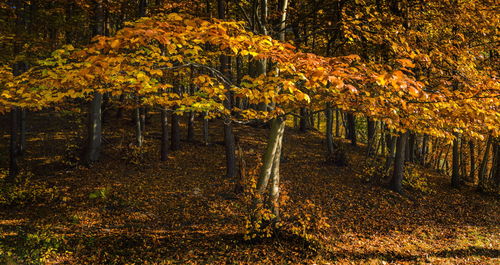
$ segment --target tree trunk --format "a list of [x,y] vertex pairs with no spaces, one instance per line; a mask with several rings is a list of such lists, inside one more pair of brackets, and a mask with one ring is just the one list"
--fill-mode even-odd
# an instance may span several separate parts
[[388,170],[391,166],[394,160],[395,160],[396,152],[396,142],[398,137],[393,136],[389,135],[388,154],[385,165],[385,170]]
[[354,114],[350,113],[347,114],[348,133],[348,139],[351,140],[351,144],[354,146],[358,145],[357,144],[356,127],[356,123],[355,125],[356,120]]
[[162,132],[161,139],[161,161],[167,161],[168,159],[169,148],[169,144],[168,121],[168,111],[164,108],[162,108],[161,113],[161,128]]
[[480,166],[478,187],[479,191],[484,191],[486,187],[486,184],[487,166],[489,158],[489,155],[492,143],[492,138],[494,137],[489,136],[486,145],[486,149]]
[[189,142],[193,142],[195,137],[195,133],[194,124],[195,115],[192,111],[188,113],[187,131],[187,139]]
[[305,108],[301,108],[300,111],[300,129],[298,129],[302,132],[306,132],[308,128],[307,115],[307,109]]
[[19,127],[20,133],[19,138],[20,136],[19,143],[19,147],[18,154],[21,156],[23,156],[25,152],[26,148],[26,109],[21,108],[19,112]]
[[404,174],[405,151],[405,146],[407,142],[408,134],[410,133],[407,132],[400,134],[397,140],[396,149],[394,168],[390,185],[390,189],[401,194],[402,190],[402,182]]
[[87,141],[87,146],[84,161],[88,164],[98,161],[100,157],[101,146],[102,142],[102,122],[101,118],[102,94],[95,92],[93,98],[89,105],[89,113]]
[[[237,170],[236,169],[236,154],[235,137],[233,131],[233,127],[230,120],[228,119],[224,121],[224,141],[225,145],[226,165],[226,177],[230,179],[235,179]],[[219,59],[221,71],[226,77],[230,79],[231,75],[230,70],[230,62],[228,56],[221,55]],[[226,19],[226,0],[218,0],[218,19]],[[230,92],[226,92],[226,99],[224,102],[225,108],[232,109],[232,97]]]
[[335,135],[336,137],[340,137],[340,133],[341,121],[340,116],[341,114],[339,110],[334,111],[336,112],[336,120],[335,131]]
[[134,111],[134,118],[136,137],[136,146],[141,147],[143,143],[143,139],[142,132],[140,108],[135,108]]
[[204,143],[205,145],[209,145],[209,120],[206,118],[204,118],[203,121],[203,135]]
[[499,187],[500,189],[500,139],[497,139],[496,142],[495,146],[496,146],[495,158],[495,162],[493,166],[493,173],[492,178],[496,187],[494,187],[498,190]]
[[280,140],[284,132],[285,127],[285,123],[283,118],[279,117],[271,120],[271,127],[266,150],[264,155],[257,185],[257,191],[260,196],[263,196],[267,188],[269,181],[271,175],[273,171],[273,166],[275,158],[278,153],[277,151],[280,145]]
[[327,103],[326,116],[326,130],[327,150],[327,157],[329,157],[333,154],[334,150],[333,135],[332,136],[333,119],[332,115],[333,113],[329,103],[328,105]]
[[376,130],[375,123],[372,119],[368,117],[367,120],[367,137],[368,155],[372,155],[373,153],[372,147],[375,139],[375,134]]
[[9,174],[6,180],[7,183],[13,183],[19,173],[18,157],[18,153],[19,149],[18,150],[19,123],[18,125],[19,119],[19,107],[11,107],[11,115],[10,120],[11,124],[10,133],[10,157],[9,170]]
[[[100,157],[101,146],[102,142],[102,96],[99,92],[95,92],[92,100],[89,105],[88,133],[87,136],[87,145],[85,151],[84,161],[88,164],[98,161]],[[94,35],[103,35],[105,26],[104,23],[104,13],[102,0],[95,0],[95,20]]]
[[140,128],[141,132],[144,132],[145,130],[146,121],[147,109],[144,107],[140,107],[139,110],[140,116],[139,114],[140,120]]
[[415,162],[415,158],[416,140],[416,134],[413,132],[409,134],[408,147],[408,161],[412,163]]
[[456,188],[460,186],[460,177],[459,170],[460,166],[459,155],[459,136],[457,133],[453,133],[455,137],[453,141],[452,160],[452,170],[451,185]]
[[419,161],[421,165],[424,165],[425,163],[428,150],[428,146],[429,136],[426,134],[425,133],[422,140],[422,144],[420,161]]
[[285,127],[283,122],[283,130],[279,136],[275,154],[273,160],[271,175],[271,195],[270,193],[271,210],[274,215],[274,222],[278,222],[280,220],[279,203],[279,187],[280,175],[279,173],[280,169],[280,165],[282,145],[283,136]]
[[470,182],[474,183],[476,182],[475,175],[476,168],[474,167],[476,166],[475,155],[474,148],[475,150],[474,142],[475,141],[471,140],[469,142],[470,161],[470,169],[469,178]]
[[172,151],[176,151],[180,149],[180,132],[179,115],[175,113],[175,110],[173,110],[171,116],[171,149]]

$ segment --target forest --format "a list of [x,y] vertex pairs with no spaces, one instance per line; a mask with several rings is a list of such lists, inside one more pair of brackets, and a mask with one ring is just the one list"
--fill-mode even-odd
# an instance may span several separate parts
[[50,0],[0,0],[0,264],[471,264],[500,264],[500,87],[498,72],[500,64],[500,5],[492,0]]

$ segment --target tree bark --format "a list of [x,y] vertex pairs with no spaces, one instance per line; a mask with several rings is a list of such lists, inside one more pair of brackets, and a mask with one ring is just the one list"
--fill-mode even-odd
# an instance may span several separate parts
[[19,150],[18,152],[20,156],[23,156],[25,152],[26,148],[26,109],[22,108],[19,111],[19,128],[20,132],[19,139]]
[[204,117],[203,122],[203,135],[204,143],[205,145],[209,145],[209,121],[208,119]]
[[348,138],[351,142],[352,145],[355,146],[357,145],[356,126],[355,121],[356,123],[356,120],[354,114],[350,113],[349,113],[345,116],[347,116],[348,132]]
[[484,191],[486,187],[486,184],[487,166],[489,158],[489,155],[492,143],[492,138],[494,137],[489,136],[486,145],[486,149],[480,166],[478,187],[479,191]]
[[266,150],[264,155],[257,185],[257,191],[259,195],[263,196],[267,188],[271,174],[272,174],[275,158],[278,153],[277,151],[280,145],[280,140],[284,132],[285,127],[285,123],[283,118],[279,117],[271,120],[271,127]]
[[300,119],[299,126],[300,126],[299,130],[302,132],[306,132],[308,128],[307,115],[307,109],[305,108],[301,108],[300,111]]
[[188,113],[187,131],[187,139],[189,142],[193,142],[195,137],[195,132],[194,125],[195,115],[192,111]]
[[452,170],[451,185],[456,188],[460,186],[460,177],[459,170],[460,166],[459,155],[459,136],[457,133],[453,133],[455,137],[453,141],[452,160]]
[[340,116],[341,114],[339,110],[334,111],[336,112],[336,118],[335,135],[336,137],[340,137],[340,133],[341,121]]
[[168,120],[168,111],[164,108],[162,108],[161,113],[161,128],[162,132],[161,139],[161,161],[168,161],[169,145]]
[[326,130],[327,150],[327,157],[329,157],[333,154],[334,150],[333,135],[332,136],[333,118],[333,112],[330,106],[330,104],[327,104],[326,115]]
[[[89,105],[88,133],[87,136],[87,145],[85,151],[84,161],[88,164],[95,162],[99,160],[100,156],[102,141],[102,96],[99,92],[95,92],[92,100]],[[95,22],[94,35],[104,35],[104,14],[102,0],[95,0]]]
[[405,151],[408,135],[410,133],[407,132],[400,134],[397,140],[396,149],[394,168],[390,185],[390,189],[401,194],[402,190],[402,182],[404,174]]
[[[224,120],[224,141],[225,145],[226,167],[226,177],[230,179],[235,179],[237,171],[236,168],[236,154],[235,137],[233,131],[233,127],[230,119]],[[230,67],[230,62],[228,56],[221,55],[219,59],[220,59],[220,65],[221,71],[227,78],[231,78]],[[218,0],[218,19],[226,19],[226,0]],[[230,92],[226,92],[226,99],[224,102],[225,107],[228,109],[232,109],[232,96]]]
[[179,115],[175,113],[175,110],[173,110],[171,116],[171,149],[172,151],[176,151],[180,149],[180,132]]
[[10,121],[11,125],[10,132],[10,152],[9,174],[6,180],[7,183],[13,183],[17,177],[19,173],[18,157],[18,153],[19,149],[18,150],[19,123],[18,125],[19,119],[19,107],[12,107],[10,113],[11,114]]
[[143,143],[142,129],[141,122],[141,118],[140,109],[142,108],[135,108],[134,111],[134,118],[136,137],[136,146],[141,147]]
[[476,179],[475,178],[475,172],[476,170],[475,165],[476,167],[475,155],[474,148],[475,150],[474,142],[475,141],[471,140],[469,142],[470,161],[470,169],[469,178],[470,182],[475,183]]
[[388,155],[386,159],[385,168],[385,170],[388,170],[391,166],[394,160],[395,160],[396,152],[396,147],[397,137],[389,135],[389,138]]
[[373,150],[372,149],[375,138],[376,129],[375,125],[376,125],[374,121],[371,118],[367,117],[367,147],[368,147],[367,151],[368,155],[372,155],[373,154]]

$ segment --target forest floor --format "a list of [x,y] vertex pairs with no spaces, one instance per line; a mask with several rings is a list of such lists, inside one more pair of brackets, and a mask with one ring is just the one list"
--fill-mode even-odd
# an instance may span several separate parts
[[[131,147],[134,138],[130,120],[106,123],[102,161],[90,167],[79,166],[75,160],[83,129],[72,115],[42,113],[29,116],[27,152],[22,162],[25,176],[31,176],[17,192],[19,198],[11,198],[12,204],[0,206],[0,263],[13,264],[39,263],[44,264],[500,264],[500,206],[498,197],[476,193],[471,187],[451,189],[448,177],[427,170],[415,169],[419,185],[407,185],[404,197],[368,180],[363,169],[367,163],[364,149],[347,146],[349,167],[338,167],[324,163],[324,137],[318,132],[301,133],[288,127],[284,149],[285,160],[281,168],[282,187],[288,198],[284,210],[293,213],[307,201],[320,207],[329,224],[318,237],[321,243],[312,247],[296,237],[285,236],[248,242],[244,240],[246,208],[244,199],[233,194],[234,182],[224,178],[224,151],[221,124],[211,123],[211,146],[183,141],[181,150],[171,153],[168,162],[159,162],[159,128],[150,124],[146,129],[145,145],[141,152]],[[267,129],[240,125],[235,128],[250,175],[264,148]],[[7,168],[8,126],[0,126],[0,168]],[[6,124],[6,117],[0,117],[0,124]],[[202,138],[198,127],[196,139]]]

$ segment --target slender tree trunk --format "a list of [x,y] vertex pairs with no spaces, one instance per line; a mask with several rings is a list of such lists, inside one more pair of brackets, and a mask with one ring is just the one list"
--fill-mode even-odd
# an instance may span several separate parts
[[385,170],[388,170],[391,166],[394,160],[395,160],[396,152],[396,146],[397,138],[399,137],[391,136],[389,134],[390,140],[389,138],[388,154],[385,165]]
[[204,143],[205,145],[209,145],[209,120],[206,118],[204,118],[203,121],[203,135]]
[[411,134],[410,132],[408,143],[408,149],[407,147],[408,153],[408,161],[413,163],[414,161],[415,163],[415,157],[416,139],[416,135],[413,131]]
[[10,132],[10,155],[9,174],[6,180],[9,183],[13,183],[19,173],[18,157],[18,153],[19,149],[18,150],[19,123],[18,125],[19,119],[19,108],[15,107],[12,107],[10,113],[11,114],[10,121],[11,125]]
[[275,157],[280,144],[280,139],[284,133],[285,125],[283,118],[278,118],[272,119],[271,123],[271,127],[266,150],[263,159],[258,181],[257,186],[257,191],[262,197],[265,192],[267,188],[272,171]]
[[136,146],[141,147],[143,143],[143,139],[142,132],[140,108],[135,108],[134,111],[134,119],[136,135]]
[[84,161],[88,164],[98,161],[100,157],[101,146],[102,142],[102,122],[101,118],[102,94],[95,92],[93,98],[89,105],[89,113],[88,132],[87,147]]
[[354,146],[358,145],[357,144],[356,125],[356,120],[354,114],[350,113],[347,114],[348,132],[348,139],[351,140],[351,144]]
[[486,184],[487,166],[489,158],[490,148],[491,150],[492,141],[493,137],[489,136],[486,145],[486,149],[480,166],[479,177],[478,189],[481,191],[484,191],[486,187]]
[[474,167],[476,166],[475,155],[474,148],[475,150],[474,142],[475,141],[471,140],[469,142],[470,161],[470,169],[469,178],[472,183],[474,183],[476,182],[475,175],[476,168]]
[[396,154],[395,159],[394,168],[391,181],[390,184],[390,188],[394,191],[400,193],[402,192],[402,182],[404,174],[405,151],[405,146],[407,142],[408,135],[408,131],[400,135],[397,140],[396,149]]
[[162,108],[161,113],[161,128],[162,132],[161,139],[161,161],[168,161],[169,145],[168,120],[168,111],[164,108]]
[[300,111],[300,131],[302,132],[306,132],[308,128],[307,115],[307,109],[305,108],[301,108]]
[[[235,137],[233,131],[233,125],[229,119],[224,121],[224,141],[225,145],[226,165],[226,177],[230,179],[235,179],[237,171],[236,168],[236,154]],[[220,55],[220,65],[221,71],[227,78],[231,77],[229,56]],[[226,19],[226,0],[218,0],[218,19]],[[226,92],[226,99],[224,102],[226,109],[232,109],[232,96],[230,92]]]
[[452,170],[451,185],[454,187],[459,187],[460,185],[460,177],[459,170],[460,166],[459,155],[459,136],[457,133],[453,133],[455,137],[453,141],[452,160]]
[[147,112],[147,108],[143,107],[140,107],[139,110],[140,124],[140,128],[141,132],[143,132],[145,131],[146,119]]
[[22,156],[24,155],[26,148],[26,109],[21,108],[19,112],[19,119],[20,117],[19,125],[20,129],[19,150],[19,155]]
[[340,116],[341,114],[339,110],[334,111],[336,112],[336,120],[335,131],[335,135],[336,137],[340,137],[340,133],[341,121]]
[[188,116],[187,129],[187,139],[189,142],[193,142],[195,137],[195,132],[194,125],[195,115],[193,112],[189,112]]
[[495,158],[495,162],[493,166],[493,174],[492,178],[496,187],[496,189],[500,188],[500,139],[497,139],[496,142],[495,146],[496,146]]
[[334,150],[333,135],[332,136],[333,119],[332,115],[333,113],[329,103],[328,105],[327,103],[326,116],[326,130],[327,150],[327,157],[329,157],[333,154]]
[[279,196],[280,168],[281,153],[282,147],[282,142],[284,131],[285,126],[283,124],[283,131],[279,136],[275,154],[273,160],[271,175],[271,191],[270,195],[271,203],[271,210],[274,215],[275,222],[278,222],[280,220],[279,203]]
[[[95,92],[92,100],[89,105],[88,133],[87,136],[87,145],[85,151],[84,161],[88,164],[95,162],[99,160],[100,156],[102,141],[102,100],[103,96],[99,92]],[[95,26],[94,35],[103,35],[105,26],[104,25],[104,12],[103,7],[102,0],[95,0]]]
[[422,142],[422,147],[421,151],[420,164],[423,165],[425,164],[426,159],[428,150],[428,146],[429,136],[426,134],[424,134]]
[[375,136],[376,129],[375,125],[376,125],[374,121],[371,118],[367,117],[367,144],[368,148],[367,151],[368,155],[372,155],[373,153],[372,148]]
[[180,149],[180,132],[179,115],[175,113],[175,110],[173,110],[171,116],[171,149],[172,151],[176,151]]

